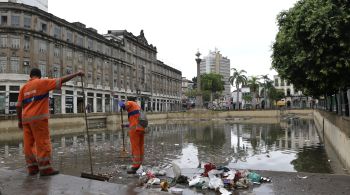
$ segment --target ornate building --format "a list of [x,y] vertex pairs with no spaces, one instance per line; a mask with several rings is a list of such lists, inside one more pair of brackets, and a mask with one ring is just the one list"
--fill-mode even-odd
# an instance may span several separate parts
[[[160,111],[166,111],[179,110],[181,103],[181,72],[157,60],[157,48],[148,43],[142,30],[138,37],[125,30],[121,31],[110,30],[106,35],[98,34],[94,28],[88,28],[83,24],[78,22],[70,23],[64,20],[37,8],[22,4],[10,3],[0,3],[0,114],[14,113],[19,89],[29,78],[28,73],[33,66],[41,69],[43,77],[58,77],[81,70],[86,74],[84,83],[89,111],[94,112],[109,112],[118,110],[118,101],[131,96],[139,98],[141,105],[145,110]],[[67,83],[58,91],[53,91],[50,95],[50,105],[52,113],[76,113],[83,112],[83,100],[80,77]]]

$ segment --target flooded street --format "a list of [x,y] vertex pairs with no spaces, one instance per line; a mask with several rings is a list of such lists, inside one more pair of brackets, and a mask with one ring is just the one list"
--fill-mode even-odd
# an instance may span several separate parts
[[[213,122],[199,121],[175,122],[170,120],[164,124],[156,124],[149,127],[148,132],[145,136],[145,158],[144,165],[151,167],[169,168],[174,160],[182,168],[193,168],[202,167],[204,163],[210,162],[236,169],[271,170],[276,171],[333,173],[328,158],[311,119],[288,119],[277,124],[248,124],[230,123],[230,121],[217,121]],[[131,158],[121,158],[122,136],[121,131],[105,131],[103,132],[92,132],[91,136],[94,167],[95,173],[110,173],[113,177],[111,182],[126,183],[124,166],[130,164]],[[54,167],[58,169],[64,174],[80,176],[81,171],[89,171],[89,162],[86,137],[83,133],[52,137]],[[24,167],[23,145],[21,141],[13,141],[0,144],[0,168],[17,169]],[[127,151],[130,149],[129,137],[125,137]]]

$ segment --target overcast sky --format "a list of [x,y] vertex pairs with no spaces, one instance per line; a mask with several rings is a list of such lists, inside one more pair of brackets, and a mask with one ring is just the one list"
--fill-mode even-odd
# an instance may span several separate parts
[[243,69],[247,71],[248,76],[253,75],[270,74],[271,79],[275,71],[271,71],[271,46],[277,33],[276,16],[280,11],[290,9],[298,0],[101,0],[97,1],[87,0],[49,0],[49,12],[70,22],[78,21],[98,30],[99,34],[105,34],[109,30],[121,30],[125,29],[137,36],[142,28],[148,42],[156,46],[158,51],[158,59],[173,67],[182,71],[182,75],[190,79],[196,75],[195,53],[199,50],[203,55],[207,55],[209,51],[217,49],[231,60],[231,68]]

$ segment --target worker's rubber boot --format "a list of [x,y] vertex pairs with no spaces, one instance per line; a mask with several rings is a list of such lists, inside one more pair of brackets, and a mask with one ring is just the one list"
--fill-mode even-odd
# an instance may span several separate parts
[[127,174],[136,174],[136,173],[139,168],[140,167],[135,168],[137,167],[129,167],[127,170]]
[[59,174],[59,171],[55,170],[51,168],[43,170],[40,171],[40,176],[50,176],[54,175]]
[[39,173],[39,169],[38,166],[34,165],[36,166],[32,166],[28,167],[28,174],[29,176],[33,176]]

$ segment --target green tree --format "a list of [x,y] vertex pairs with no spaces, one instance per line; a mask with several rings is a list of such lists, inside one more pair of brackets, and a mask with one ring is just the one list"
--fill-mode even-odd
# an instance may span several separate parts
[[234,68],[232,68],[233,72],[233,75],[229,77],[229,81],[231,85],[236,87],[237,93],[236,108],[239,109],[239,96],[240,86],[248,84],[247,83],[247,77],[243,74],[247,72],[244,70],[238,70]]
[[279,30],[274,43],[272,47],[273,51],[272,58],[272,67],[278,72],[280,76],[292,82],[296,88],[301,89],[304,93],[315,96],[327,94],[334,94],[340,86],[341,89],[350,85],[350,35],[349,31],[350,27],[350,4],[348,0],[300,0],[291,9],[282,12],[278,15],[277,19]]
[[204,91],[209,91],[210,93],[210,101],[213,101],[213,95],[219,93],[221,93],[224,89],[224,85],[223,76],[219,74],[214,73],[210,73],[208,74],[202,74],[201,77],[201,89]]
[[192,79],[193,85],[193,89],[197,89],[197,77],[193,77]]
[[284,91],[279,89],[274,88],[276,87],[271,87],[273,88],[270,88],[268,92],[268,96],[270,100],[274,101],[274,102],[276,106],[277,101],[283,99],[285,96]]
[[245,95],[244,94],[242,98],[245,102],[249,102],[248,103],[252,101],[253,98],[251,94],[246,94]]
[[257,108],[256,107],[256,103],[258,102],[258,98],[259,94],[258,96],[259,87],[261,83],[259,81],[260,78],[256,76],[253,76],[248,79],[247,83],[250,89],[250,91],[252,95],[253,105],[253,109]]

